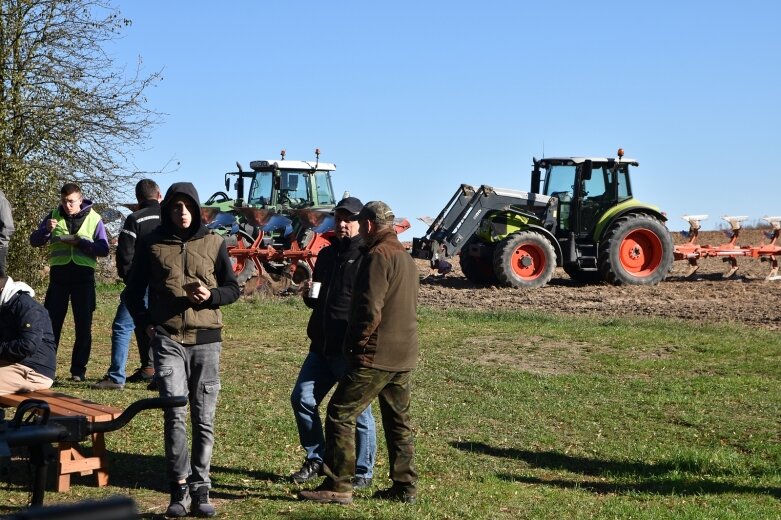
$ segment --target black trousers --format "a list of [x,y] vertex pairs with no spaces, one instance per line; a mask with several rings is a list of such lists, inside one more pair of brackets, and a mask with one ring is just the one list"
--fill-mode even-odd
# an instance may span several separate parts
[[62,329],[70,302],[74,320],[75,339],[72,352],[70,372],[72,376],[85,377],[87,364],[90,356],[92,337],[91,327],[93,314],[96,307],[95,283],[93,278],[91,281],[80,281],[71,283],[66,281],[51,281],[45,297],[44,306],[49,312],[56,343],[59,348]]

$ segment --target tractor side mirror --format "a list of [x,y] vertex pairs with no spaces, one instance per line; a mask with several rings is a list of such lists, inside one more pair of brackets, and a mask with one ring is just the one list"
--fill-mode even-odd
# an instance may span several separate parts
[[591,180],[592,176],[592,171],[593,169],[591,160],[586,160],[581,167],[581,176],[582,180],[586,181]]

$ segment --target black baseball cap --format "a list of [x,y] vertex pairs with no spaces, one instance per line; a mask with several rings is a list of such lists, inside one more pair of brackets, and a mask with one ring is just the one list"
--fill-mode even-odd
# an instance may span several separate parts
[[346,197],[339,201],[339,202],[334,209],[334,212],[338,210],[343,210],[348,212],[353,215],[357,215],[361,210],[364,207],[362,202],[358,198],[350,196],[351,197]]

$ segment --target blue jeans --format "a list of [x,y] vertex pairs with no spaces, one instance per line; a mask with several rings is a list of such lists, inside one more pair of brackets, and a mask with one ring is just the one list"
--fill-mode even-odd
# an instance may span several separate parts
[[178,396],[188,396],[192,434],[192,446],[188,448],[188,440],[186,424],[187,416],[186,407],[164,409],[164,433],[167,476],[170,482],[178,482],[186,479],[192,489],[204,486],[211,487],[209,472],[214,443],[214,424],[218,394],[220,389],[219,370],[221,342],[184,346],[158,333],[152,341],[157,383],[161,397]]
[[[347,371],[347,360],[341,356],[337,357],[325,356],[318,353],[309,352],[302,366],[291,395],[291,403],[295,416],[301,445],[306,450],[306,460],[313,459],[322,462],[325,449],[325,441],[321,419],[318,410],[319,405],[328,393]],[[376,427],[370,404],[357,418],[355,436],[355,473],[356,477],[372,478],[376,451]]]
[[[136,329],[133,319],[126,306],[126,288],[120,293],[120,301],[112,325],[111,350],[111,364],[108,370],[108,376],[114,383],[124,384],[126,380],[126,374],[125,370],[127,361],[131,334],[136,330],[136,340],[138,344],[142,367],[149,365],[149,340],[145,331]],[[148,302],[148,295],[145,295],[144,302]]]

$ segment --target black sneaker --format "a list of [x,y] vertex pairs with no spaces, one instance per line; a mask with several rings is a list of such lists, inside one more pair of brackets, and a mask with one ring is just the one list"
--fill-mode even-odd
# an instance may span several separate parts
[[134,373],[127,377],[126,382],[132,383],[147,382],[153,378],[155,374],[154,368],[150,367],[141,367],[136,369]]
[[170,503],[165,513],[166,518],[179,518],[187,516],[190,508],[191,502],[188,486],[186,483],[181,484],[177,483],[171,483],[171,496]]
[[309,459],[305,461],[300,470],[294,473],[290,477],[293,482],[299,484],[306,482],[322,475],[323,466],[322,462],[314,459]]
[[206,486],[201,486],[193,491],[192,514],[197,517],[214,517],[216,513],[215,507],[209,502],[209,488]]
[[363,489],[371,487],[372,483],[372,477],[359,477],[357,476],[352,478],[352,484],[354,489]]
[[372,496],[373,498],[399,501],[408,504],[416,504],[416,488],[413,486],[408,486],[398,485],[394,483],[392,487],[375,492]]
[[102,380],[92,385],[91,384],[91,388],[96,389],[109,389],[120,390],[124,389],[124,384],[116,383],[110,379],[110,378],[107,374]]

